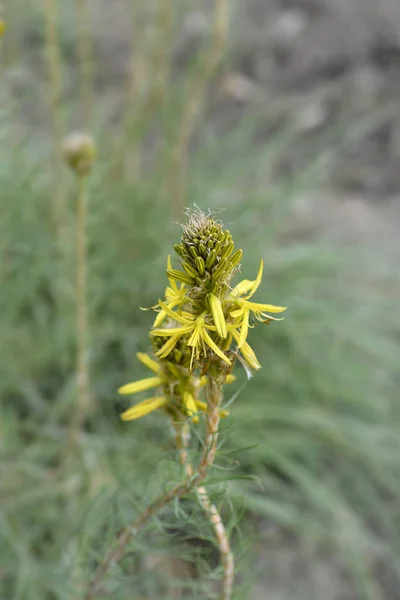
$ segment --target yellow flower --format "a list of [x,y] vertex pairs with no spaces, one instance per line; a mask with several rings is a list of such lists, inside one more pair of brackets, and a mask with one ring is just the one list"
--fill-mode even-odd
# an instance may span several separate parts
[[[183,304],[187,301],[186,292],[186,287],[184,283],[181,283],[179,289],[176,282],[172,277],[168,277],[170,284],[165,291],[165,303],[168,308],[172,309]],[[166,311],[162,307],[154,322],[153,326],[158,327],[163,322],[167,315]],[[171,263],[171,259],[168,255],[167,266],[167,272],[172,270]]]
[[261,259],[259,271],[257,277],[254,281],[244,280],[234,287],[229,297],[238,308],[230,312],[230,316],[236,321],[236,326],[240,326],[240,336],[234,336],[238,343],[238,347],[242,349],[246,341],[248,333],[250,311],[259,321],[280,320],[284,320],[265,313],[280,313],[287,309],[286,307],[260,303],[250,302],[249,300],[257,290],[261,282],[263,270],[263,262]]
[[[153,388],[169,387],[172,382],[168,378],[168,372],[164,373],[160,364],[145,353],[138,352],[136,357],[157,376],[150,377],[127,384],[119,388],[118,392],[122,395],[128,395],[138,393]],[[168,406],[177,408],[175,395],[174,401],[170,400],[167,396],[159,394],[151,397],[129,408],[121,414],[121,419],[125,421],[133,420],[144,416],[161,408],[168,408]],[[184,415],[185,414],[195,423],[199,422],[198,411],[207,412],[207,404],[195,397],[197,389],[203,387],[207,383],[205,378],[196,378],[191,380],[191,384],[188,390],[184,391],[181,399],[182,405],[179,407]],[[235,380],[234,376],[228,375],[226,379],[227,384]],[[229,414],[227,411],[221,411],[221,417],[225,417]]]
[[205,345],[212,349],[214,353],[218,356],[225,362],[230,365],[231,361],[227,357],[212,339],[207,330],[216,330],[215,326],[206,323],[206,311],[197,316],[183,311],[180,315],[175,313],[161,301],[158,301],[160,305],[171,318],[181,323],[182,327],[173,327],[157,329],[152,330],[150,335],[170,338],[156,354],[160,358],[164,358],[171,352],[182,335],[191,334],[187,342],[187,346],[192,347],[192,351],[190,367],[192,370],[194,358],[199,358],[200,355],[206,355],[206,350]]

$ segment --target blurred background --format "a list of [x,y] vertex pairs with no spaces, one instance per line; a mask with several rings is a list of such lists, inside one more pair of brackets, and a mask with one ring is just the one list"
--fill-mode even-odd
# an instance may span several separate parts
[[[0,186],[1,226],[0,363],[1,410],[0,427],[0,597],[9,600],[75,600],[82,597],[84,588],[118,528],[129,522],[166,477],[178,477],[171,434],[161,414],[123,425],[118,418],[125,405],[115,392],[120,385],[145,375],[134,354],[148,349],[152,315],[139,309],[155,304],[166,284],[166,257],[179,238],[184,206],[217,210],[243,252],[242,277],[253,279],[262,256],[266,273],[257,297],[266,302],[289,306],[284,322],[251,331],[250,339],[264,368],[249,382],[240,370],[231,394],[239,394],[225,423],[214,494],[227,521],[238,562],[236,600],[400,600],[400,409],[398,404],[400,211],[400,5],[392,0],[3,0],[0,16],[6,26],[0,41]],[[106,597],[115,599],[214,598],[220,573],[213,537],[190,502],[171,507],[138,539]],[[65,135],[78,129],[92,133],[98,155],[88,182],[88,302],[90,365],[90,401],[77,448],[70,446],[71,423],[76,412],[75,237],[76,179],[63,162],[62,145]]]

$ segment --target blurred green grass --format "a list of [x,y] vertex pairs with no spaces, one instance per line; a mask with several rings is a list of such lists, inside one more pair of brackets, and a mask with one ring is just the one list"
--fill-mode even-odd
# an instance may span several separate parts
[[[115,171],[113,128],[98,113],[95,125],[99,156],[90,184],[89,256],[89,299],[93,409],[80,441],[80,456],[68,456],[69,423],[75,402],[75,328],[73,297],[73,180],[67,176],[67,208],[60,223],[54,223],[48,141],[44,135],[17,126],[18,105],[10,112],[4,91],[1,120],[0,177],[2,281],[0,301],[1,471],[0,596],[17,600],[77,599],[95,558],[100,558],[116,530],[134,516],[136,503],[155,492],[155,471],[177,477],[170,436],[160,416],[127,426],[120,423],[117,387],[143,374],[134,352],[147,349],[151,314],[139,310],[155,303],[165,285],[165,261],[180,233],[173,200],[166,192],[171,148],[168,141],[176,136],[181,105],[177,86],[151,117],[148,127],[157,121],[166,137],[157,161],[145,162],[138,178]],[[339,576],[348,577],[353,599],[390,599],[400,579],[399,474],[399,416],[396,387],[399,352],[392,332],[393,302],[398,281],[395,272],[388,292],[386,256],[369,256],[369,249],[335,245],[317,235],[301,241],[286,235],[294,199],[321,184],[327,166],[319,142],[307,168],[276,182],[268,171],[291,141],[291,131],[283,131],[268,140],[256,140],[257,115],[244,116],[230,133],[216,140],[206,118],[202,120],[186,178],[188,201],[204,209],[226,208],[221,216],[244,251],[242,276],[252,278],[262,256],[267,269],[258,297],[289,307],[285,321],[277,326],[253,329],[250,336],[264,369],[247,383],[242,372],[236,387],[244,386],[231,409],[221,453],[221,469],[233,449],[239,449],[237,472],[256,477],[255,481],[232,480],[227,487],[237,511],[244,506],[243,536],[248,535],[252,520],[266,525],[269,548],[277,535],[295,536],[299,548],[316,559],[322,551],[338,563]],[[158,522],[158,532],[138,541],[134,568],[113,592],[115,598],[132,597],[132,591],[150,598],[160,593],[157,584],[132,578],[154,546],[161,553],[194,553],[181,531],[179,552],[166,526]],[[199,579],[189,597],[212,597]],[[187,519],[187,527],[206,540],[208,535],[196,529],[196,514]],[[199,553],[196,560],[207,571],[214,560]],[[249,544],[236,533],[234,539],[238,554]],[[336,149],[328,139],[323,150],[329,158]],[[243,558],[242,579],[248,577],[249,566]],[[63,240],[61,248],[56,227],[62,226]],[[192,73],[182,73],[182,86]],[[142,129],[132,139],[142,139]]]

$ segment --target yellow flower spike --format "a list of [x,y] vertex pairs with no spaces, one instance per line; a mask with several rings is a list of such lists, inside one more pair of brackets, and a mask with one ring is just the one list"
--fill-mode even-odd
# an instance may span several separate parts
[[130,383],[123,386],[118,389],[118,393],[123,395],[127,395],[141,392],[154,387],[160,386],[162,383],[162,379],[159,377],[151,377],[145,379],[139,380],[135,382]]
[[208,296],[208,298],[212,314],[215,326],[220,337],[224,339],[227,337],[227,328],[221,302],[214,294],[210,293]]
[[137,352],[136,355],[139,361],[152,371],[158,375],[160,374],[161,370],[160,365],[147,354],[141,352]]
[[192,418],[193,423],[197,423],[199,421],[199,417],[195,414],[197,411],[197,406],[192,394],[188,392],[184,392],[183,398],[185,406],[188,416]]
[[168,403],[165,397],[155,397],[154,398],[150,398],[141,402],[136,405],[131,407],[121,414],[120,417],[122,420],[127,421],[133,420],[139,418],[164,406]]

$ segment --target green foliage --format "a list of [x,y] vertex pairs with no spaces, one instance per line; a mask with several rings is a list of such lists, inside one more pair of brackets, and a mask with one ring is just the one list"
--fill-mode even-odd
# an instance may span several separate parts
[[[134,177],[116,172],[112,129],[98,116],[100,157],[91,180],[89,239],[89,300],[93,409],[79,443],[79,454],[70,454],[69,427],[75,401],[75,344],[73,290],[73,206],[67,202],[65,211],[54,210],[47,147],[40,138],[16,135],[15,122],[7,112],[1,116],[0,176],[1,246],[0,377],[1,394],[0,533],[0,596],[17,600],[71,600],[77,598],[120,526],[129,523],[165,481],[180,481],[181,475],[171,436],[161,416],[153,415],[137,424],[120,424],[119,413],[125,407],[115,393],[119,385],[142,376],[134,352],[149,349],[148,331],[153,316],[139,309],[155,304],[165,286],[165,258],[180,236],[172,199],[166,196],[170,147],[161,149],[157,160]],[[256,276],[260,255],[265,259],[265,275],[258,297],[289,306],[283,325],[254,328],[249,338],[264,369],[246,384],[244,371],[236,386],[241,390],[230,408],[231,417],[223,423],[223,442],[211,482],[211,494],[229,518],[235,552],[240,556],[243,581],[237,589],[237,598],[245,598],[249,558],[241,555],[255,551],[250,531],[254,521],[274,528],[266,543],[271,547],[279,535],[294,536],[299,552],[329,555],[354,589],[353,598],[380,600],[389,596],[384,583],[390,578],[397,589],[400,581],[399,473],[399,415],[394,382],[400,353],[391,332],[391,295],[399,282],[388,279],[378,256],[369,258],[365,247],[362,263],[355,248],[335,246],[318,237],[300,241],[286,235],[294,198],[318,185],[326,165],[318,147],[306,170],[273,182],[266,173],[291,139],[287,130],[267,142],[254,139],[256,121],[246,117],[217,144],[205,120],[188,172],[188,198],[201,209],[227,207],[221,217],[231,230],[238,247],[243,247],[242,276],[250,279]],[[200,525],[199,510],[193,499],[172,505],[142,533],[110,583],[112,599],[173,597],[175,587],[191,598],[214,598],[217,561],[212,532]],[[179,118],[171,90],[171,121],[158,107],[156,114],[173,140]],[[245,511],[242,534],[236,528],[238,513]],[[221,494],[221,484],[233,499],[231,507]],[[140,123],[135,140],[143,138]],[[383,565],[388,577],[379,577]]]

